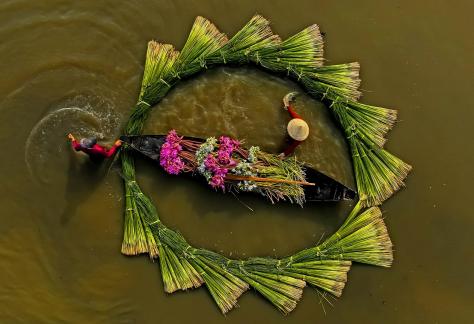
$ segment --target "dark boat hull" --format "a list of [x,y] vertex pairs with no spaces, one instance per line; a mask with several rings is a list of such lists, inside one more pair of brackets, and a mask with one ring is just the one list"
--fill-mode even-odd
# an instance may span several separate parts
[[[312,182],[316,184],[315,186],[305,186],[304,188],[306,201],[330,201],[351,200],[356,198],[356,192],[333,179],[314,169],[309,167],[305,167],[306,176],[308,182]],[[161,147],[165,141],[165,135],[142,135],[138,136],[122,136],[120,139],[129,145],[130,147],[155,161],[159,161]],[[191,139],[196,139],[198,138],[185,137]]]

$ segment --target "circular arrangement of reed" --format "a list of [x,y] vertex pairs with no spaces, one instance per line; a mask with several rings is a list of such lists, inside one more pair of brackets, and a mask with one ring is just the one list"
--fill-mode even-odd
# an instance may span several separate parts
[[312,25],[285,40],[272,33],[267,19],[257,14],[230,39],[205,18],[197,17],[182,51],[176,51],[172,45],[151,41],[148,45],[142,85],[138,101],[132,112],[125,129],[127,135],[140,134],[150,111],[179,81],[206,69],[225,64],[239,65],[250,64],[295,80],[312,96],[326,103],[343,130],[351,149],[359,201],[338,231],[316,246],[305,249],[282,259],[263,257],[235,260],[209,250],[194,247],[178,232],[167,227],[162,223],[152,202],[141,190],[136,180],[133,154],[125,146],[120,155],[124,177],[125,191],[125,213],[122,252],[127,255],[146,253],[153,259],[158,259],[166,293],[194,288],[204,284],[222,312],[226,313],[235,306],[240,295],[252,287],[286,315],[294,309],[306,285],[310,285],[323,294],[341,295],[347,279],[347,274],[353,261],[389,268],[393,259],[392,244],[378,206],[401,187],[411,167],[383,148],[386,134],[396,121],[396,111],[364,104],[357,101],[361,94],[358,89],[360,83],[358,63],[323,65],[323,41],[317,25]]

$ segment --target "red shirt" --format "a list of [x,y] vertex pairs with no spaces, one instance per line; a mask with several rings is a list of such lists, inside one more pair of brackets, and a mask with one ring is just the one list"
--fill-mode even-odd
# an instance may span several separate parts
[[90,148],[85,148],[80,145],[80,143],[73,139],[72,143],[72,147],[77,151],[81,151],[87,154],[91,157],[99,157],[108,158],[112,156],[120,145],[116,145],[114,144],[110,149],[106,149],[106,148],[97,144],[95,144]]
[[298,145],[302,143],[302,141],[298,141],[293,139],[291,139],[292,142],[290,143],[284,151],[283,153],[286,157],[287,156],[293,153]]
[[290,114],[290,115],[294,120],[294,118],[301,119],[303,119],[292,109],[294,108],[290,105],[288,105],[287,109]]

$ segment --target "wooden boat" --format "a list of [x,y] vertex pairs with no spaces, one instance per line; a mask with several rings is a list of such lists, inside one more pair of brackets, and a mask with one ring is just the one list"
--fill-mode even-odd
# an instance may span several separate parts
[[[305,165],[306,179],[309,182],[316,184],[313,186],[304,186],[305,196],[306,202],[313,201],[331,201],[350,200],[354,199],[357,195],[355,191],[332,178],[320,172],[312,167]],[[120,139],[136,151],[159,163],[161,147],[165,141],[166,135],[141,135],[137,136],[121,136]],[[185,138],[203,141],[205,140],[194,137],[185,136]]]

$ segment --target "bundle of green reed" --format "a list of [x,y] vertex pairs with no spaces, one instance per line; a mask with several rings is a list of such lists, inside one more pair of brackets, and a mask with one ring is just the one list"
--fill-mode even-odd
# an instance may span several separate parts
[[365,203],[369,206],[379,205],[391,196],[404,185],[404,181],[412,167],[381,147],[385,144],[385,135],[391,128],[396,120],[396,111],[384,108],[366,105],[348,100],[344,101],[334,101],[331,107],[336,117],[339,121],[346,134],[351,150],[357,186],[359,194],[366,196]]
[[[151,40],[148,44],[147,52],[141,89],[139,97],[139,103],[143,102],[145,103],[144,110],[149,110],[150,106],[155,104],[164,97],[171,86],[166,80],[172,74],[174,65],[179,54],[172,45],[166,44],[161,44]],[[134,116],[132,115],[128,122],[143,123],[146,119],[146,115],[142,116],[140,115]],[[133,130],[127,128],[129,134]],[[137,132],[134,128],[133,132]],[[138,110],[137,108],[134,112]]]
[[261,49],[252,56],[254,62],[273,72],[285,72],[289,75],[291,73],[298,74],[304,71],[312,71],[316,68],[321,67],[323,63],[323,42],[318,25],[314,24],[285,40],[276,46],[272,46]]
[[211,64],[241,64],[251,62],[256,57],[258,52],[262,50],[268,50],[268,48],[276,48],[281,42],[279,35],[274,35],[269,25],[269,21],[260,15],[255,15],[248,23],[231,38],[228,42],[205,58],[205,61]]
[[135,171],[133,159],[130,152],[123,152],[121,155],[123,175],[125,184],[125,208],[124,231],[124,236],[122,246],[122,253],[126,255],[135,255],[143,253],[148,253],[152,259],[158,256],[158,243],[149,225],[159,220],[153,204],[148,197],[143,194],[135,179]]
[[373,207],[361,212],[365,203],[363,199],[358,202],[337,232],[335,233],[318,246],[304,250],[292,256],[292,260],[299,262],[304,262],[314,260],[314,256],[325,259],[346,260],[386,267],[390,267],[393,260],[392,244],[382,217],[381,209]]
[[410,171],[412,167],[384,149],[373,144],[362,141],[352,137],[349,141],[351,149],[358,190],[366,195],[366,206],[374,206],[379,205],[384,201],[390,197],[397,191],[404,186],[404,180]]
[[369,144],[373,144],[381,147],[386,143],[385,135],[393,126],[397,117],[397,113],[395,110],[373,106],[371,106],[348,100],[346,101],[343,100],[339,101],[333,101],[331,108],[345,131],[347,136],[356,136],[361,140]]
[[190,76],[200,71],[204,68],[207,68],[207,57],[219,50],[228,42],[227,36],[219,31],[210,21],[202,17],[197,17],[193,25],[187,40],[180,53],[177,61],[174,67],[174,76],[180,78]]
[[318,67],[298,76],[307,90],[316,97],[324,100],[326,98],[333,102],[337,98],[345,98],[351,100],[356,100],[362,95],[358,89],[360,84],[359,73],[360,64],[356,62],[351,63],[325,66]]
[[352,261],[388,267],[392,261],[392,246],[378,208],[373,207],[361,213],[362,206],[377,205],[398,189],[409,168],[406,164],[379,147],[383,144],[385,134],[394,122],[395,115],[391,110],[360,104],[354,101],[359,97],[358,63],[322,67],[322,39],[316,26],[312,26],[282,42],[278,36],[273,34],[266,19],[257,15],[229,40],[212,24],[204,18],[197,17],[182,53],[176,52],[171,45],[165,45],[154,42],[149,43],[140,97],[126,127],[126,134],[139,134],[152,106],[160,101],[171,87],[183,77],[187,77],[204,69],[218,64],[254,62],[273,72],[283,72],[300,82],[317,98],[327,100],[346,133],[353,152],[354,167],[360,196],[364,198],[356,206],[339,230],[321,244],[282,259],[262,258],[253,258],[246,260],[232,260],[209,250],[194,248],[179,234],[162,224],[150,199],[144,195],[136,182],[133,158],[130,151],[126,149],[121,153],[126,196],[124,243],[124,253],[134,254],[146,251],[153,257],[159,256],[161,270],[165,291],[185,290],[205,283],[211,295],[224,314],[236,305],[238,297],[251,286],[281,311],[287,313],[294,309],[306,283],[337,296],[341,294]]
[[[232,260],[212,251],[194,248],[178,233],[166,227],[160,223],[157,235],[163,249],[160,248],[160,262],[166,292],[195,287],[204,282],[221,310],[224,314],[235,305],[239,296],[251,286],[258,291],[281,311],[287,313],[294,309],[307,283],[314,287],[328,292],[336,296],[340,296],[347,280],[347,275],[352,261],[388,267],[393,260],[392,245],[378,208],[373,207],[361,213],[362,203],[359,202],[341,227],[339,231],[317,246],[301,251],[283,259],[261,258],[251,258],[247,260]],[[194,278],[190,280],[190,272]]]

